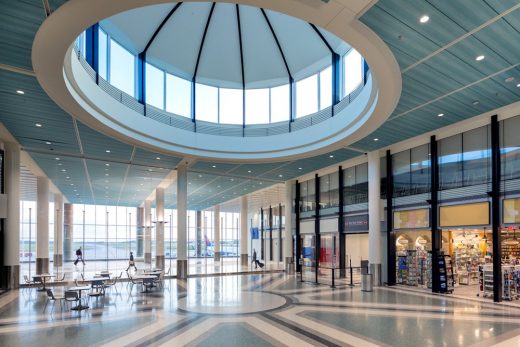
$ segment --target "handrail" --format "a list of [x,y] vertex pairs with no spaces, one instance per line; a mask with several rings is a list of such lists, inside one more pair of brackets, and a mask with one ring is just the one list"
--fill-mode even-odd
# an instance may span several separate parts
[[[297,119],[273,123],[259,124],[245,124],[244,128],[241,124],[236,125],[226,124],[222,124],[195,120],[197,125],[196,127],[190,118],[179,115],[157,108],[148,104],[141,103],[134,97],[127,94],[111,84],[96,73],[83,57],[79,49],[75,45],[73,49],[76,57],[91,79],[106,93],[124,105],[145,117],[153,119],[161,123],[184,130],[205,134],[234,137],[247,137],[270,136],[283,134],[304,129],[322,122],[333,117],[333,116],[341,111],[351,103],[359,96],[366,85],[369,78],[364,79],[352,92],[344,97],[336,104],[323,109],[315,113],[304,116]],[[372,75],[369,69],[367,76]]]

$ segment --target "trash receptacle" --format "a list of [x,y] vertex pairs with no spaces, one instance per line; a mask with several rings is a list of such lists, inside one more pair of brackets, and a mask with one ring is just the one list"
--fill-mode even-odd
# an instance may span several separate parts
[[361,283],[361,291],[368,292],[372,292],[373,290],[373,275],[371,274],[362,274]]

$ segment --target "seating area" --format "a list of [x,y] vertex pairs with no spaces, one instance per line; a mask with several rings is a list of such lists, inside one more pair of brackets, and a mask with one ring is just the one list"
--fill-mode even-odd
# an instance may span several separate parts
[[[90,308],[91,301],[108,295],[126,295],[131,296],[134,290],[134,284],[137,292],[145,294],[152,293],[156,294],[161,292],[164,288],[164,278],[171,272],[169,267],[166,272],[161,269],[152,269],[136,272],[129,272],[123,269],[117,273],[113,273],[106,271],[97,272],[93,277],[89,277],[80,272],[79,277],[70,280],[66,280],[66,274],[41,274],[32,276],[32,280],[25,274],[24,279],[23,290],[31,295],[43,295],[44,292],[47,297],[47,300],[42,311],[52,314],[55,310],[56,303],[59,304],[60,311],[69,310],[82,311]],[[54,280],[47,281],[50,277]],[[126,278],[122,275],[126,272]]]

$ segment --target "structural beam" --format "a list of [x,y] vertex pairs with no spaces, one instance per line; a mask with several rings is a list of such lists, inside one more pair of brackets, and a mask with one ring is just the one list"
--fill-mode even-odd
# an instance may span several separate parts
[[500,191],[501,170],[500,149],[500,124],[496,115],[491,117],[491,147],[492,169],[492,188],[491,195],[492,199],[491,206],[493,254],[493,298],[495,302],[502,302],[503,285],[501,259],[502,261],[501,238],[501,234],[500,219],[501,221],[500,200],[501,196]]
[[396,236],[393,227],[393,169],[392,156],[390,150],[387,150],[386,155],[386,212],[387,234],[387,285],[391,286],[396,284]]
[[440,254],[441,246],[441,237],[438,225],[438,200],[439,178],[438,155],[438,144],[435,136],[431,136],[430,141],[430,157],[431,179],[431,196],[430,200],[431,204],[430,209],[431,209],[430,218],[432,249],[432,292],[438,293],[440,292],[439,269],[438,258]]

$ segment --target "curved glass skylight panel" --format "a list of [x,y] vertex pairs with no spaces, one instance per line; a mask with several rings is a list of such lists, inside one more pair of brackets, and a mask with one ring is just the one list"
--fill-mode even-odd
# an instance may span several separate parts
[[319,73],[320,106],[320,110],[324,109],[332,105],[332,66],[329,67],[323,70]]
[[110,41],[110,83],[117,88],[132,96],[135,96],[135,56],[128,51],[112,39]]
[[290,117],[290,89],[288,84],[272,88],[270,89],[271,123],[284,121],[288,121]]
[[161,70],[150,64],[146,63],[145,68],[145,77],[146,99],[146,103],[160,109],[164,109],[164,72]]
[[245,106],[246,124],[268,124],[270,120],[269,107],[269,91],[268,87],[263,89],[250,89],[245,91]]
[[197,120],[199,120],[211,122],[218,123],[218,113],[219,95],[218,88],[197,83],[196,84],[195,88],[196,102],[195,116]]
[[318,111],[318,78],[317,74],[311,76],[296,82],[296,118],[302,117],[306,115],[314,113]]
[[182,116],[191,117],[191,82],[173,75],[166,73],[166,111]]
[[219,122],[225,124],[243,124],[243,89],[235,89],[219,88]]
[[103,30],[99,29],[98,44],[98,50],[99,54],[98,59],[98,70],[99,76],[106,80],[107,80],[108,74],[108,36]]
[[348,95],[354,90],[362,83],[363,79],[363,61],[362,57],[356,50],[352,49],[343,59],[344,66],[343,66],[345,86],[344,91],[344,96]]

